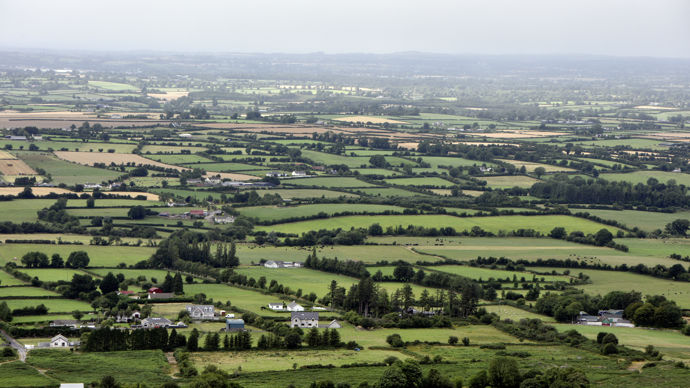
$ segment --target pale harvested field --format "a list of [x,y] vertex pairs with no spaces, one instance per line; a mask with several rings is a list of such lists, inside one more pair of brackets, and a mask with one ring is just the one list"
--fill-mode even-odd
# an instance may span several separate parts
[[658,110],[675,110],[676,108],[669,107],[665,107],[649,105],[640,105],[633,108],[637,109],[641,109]]
[[416,150],[418,147],[419,142],[402,142],[404,143],[399,143],[397,144],[399,148],[402,148],[412,150]]
[[73,124],[78,127],[86,120],[92,125],[98,123],[104,127],[109,128],[124,126],[130,127],[135,126],[149,126],[153,124],[162,124],[167,125],[170,121],[154,120],[134,120],[112,119],[94,119],[85,117],[80,119],[71,118],[59,119],[50,118],[42,119],[36,117],[32,118],[16,118],[0,117],[0,128],[17,128],[29,126],[34,126],[38,128],[68,128]]
[[474,134],[474,135],[486,137],[491,138],[506,138],[510,139],[527,138],[535,138],[540,137],[559,136],[565,133],[557,132],[543,131],[521,130],[504,130],[504,131],[489,133]]
[[37,172],[34,170],[23,161],[19,159],[0,159],[0,174],[5,175],[37,175]]
[[179,171],[190,170],[187,168],[166,164],[142,157],[136,154],[120,153],[85,152],[65,151],[54,151],[55,154],[58,158],[79,164],[92,166],[96,163],[105,163],[107,166],[113,163],[117,165],[132,163],[132,162],[138,165],[150,165],[178,170]]
[[282,126],[257,124],[220,123],[206,123],[202,124],[195,124],[192,126],[199,127],[231,130],[239,132],[259,133],[263,132],[276,133],[286,133],[306,135],[310,135],[315,132],[318,133],[325,133],[333,129],[327,129],[327,128],[312,126],[314,127],[306,126],[290,126],[286,125]]
[[221,179],[229,179],[234,181],[257,180],[262,178],[256,176],[237,173],[214,172],[209,171],[204,177],[213,177],[220,176]]
[[148,201],[158,201],[160,197],[156,194],[144,192],[138,192],[116,191],[107,191],[109,192],[104,192],[104,194],[120,196],[125,197],[129,197],[134,198],[140,195],[142,195],[146,197]]
[[484,192],[485,191],[471,190],[462,190],[462,192],[463,194],[468,196],[477,197],[483,194]]
[[[38,196],[42,196],[47,195],[52,193],[61,194],[73,193],[72,191],[61,188],[53,187],[31,187],[32,191],[34,195]],[[25,189],[22,187],[0,187],[0,195],[17,195]]]
[[16,156],[13,155],[5,151],[1,150],[0,151],[0,160],[17,160]]
[[487,142],[486,142],[453,142],[453,144],[460,144],[476,146],[490,146],[488,145],[495,146],[519,146],[518,144],[510,143]]
[[178,98],[187,96],[190,93],[186,91],[168,91],[170,92],[162,93],[147,93],[148,96],[151,97],[155,98],[159,100],[170,101],[174,100]]
[[393,124],[408,124],[407,122],[396,120],[394,120],[382,117],[368,116],[348,116],[350,117],[335,118],[331,120],[337,121],[350,122],[354,123],[359,122],[365,123],[370,122],[374,124],[382,124],[386,123]]

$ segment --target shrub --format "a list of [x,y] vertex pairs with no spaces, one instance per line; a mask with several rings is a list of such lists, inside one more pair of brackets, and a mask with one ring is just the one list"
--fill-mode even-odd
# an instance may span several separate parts
[[618,349],[615,343],[607,343],[602,347],[601,352],[602,354],[607,355],[614,354],[618,353]]
[[386,338],[386,342],[393,347],[402,347],[404,346],[404,342],[402,340],[401,336],[398,334],[391,334]]
[[458,337],[454,336],[450,336],[448,340],[448,344],[453,345],[457,344],[459,340]]

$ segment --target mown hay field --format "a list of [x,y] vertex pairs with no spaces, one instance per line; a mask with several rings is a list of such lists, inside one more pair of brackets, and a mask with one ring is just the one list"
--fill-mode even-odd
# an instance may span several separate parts
[[365,204],[355,204],[339,203],[337,204],[312,204],[296,206],[259,206],[236,208],[239,213],[248,217],[256,218],[261,221],[274,220],[278,220],[297,217],[310,217],[321,213],[325,213],[329,215],[346,212],[359,213],[381,213],[385,211],[402,212],[405,208],[389,205]]

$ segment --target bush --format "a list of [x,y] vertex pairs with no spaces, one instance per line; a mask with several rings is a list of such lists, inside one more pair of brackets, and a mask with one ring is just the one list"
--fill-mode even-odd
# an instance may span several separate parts
[[402,340],[401,336],[398,334],[391,334],[386,338],[386,342],[393,347],[399,348],[404,346],[404,342]]
[[604,345],[611,343],[615,344],[616,345],[618,344],[618,340],[614,333],[607,333],[603,338],[601,344]]
[[464,337],[462,340],[463,345],[465,346],[469,346],[470,344],[470,339],[468,337]]
[[604,345],[601,350],[601,353],[605,355],[616,354],[618,353],[618,349],[615,343],[608,343]]
[[454,336],[450,336],[448,340],[448,344],[451,345],[456,345],[459,341],[458,337]]

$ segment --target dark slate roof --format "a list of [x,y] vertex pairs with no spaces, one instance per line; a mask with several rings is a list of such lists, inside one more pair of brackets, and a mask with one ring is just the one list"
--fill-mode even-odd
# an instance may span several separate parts
[[318,312],[292,312],[291,315],[291,320],[298,318],[301,320],[309,320],[313,319],[314,320],[318,320]]

